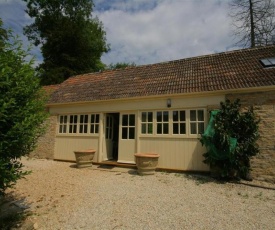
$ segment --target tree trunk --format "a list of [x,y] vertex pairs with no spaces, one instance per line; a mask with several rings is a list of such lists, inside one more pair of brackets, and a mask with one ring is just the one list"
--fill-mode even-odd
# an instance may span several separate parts
[[249,4],[250,16],[250,21],[251,37],[251,47],[255,47],[255,33],[254,29],[255,29],[254,21],[253,12],[254,14],[253,9],[253,4],[252,0],[249,0]]

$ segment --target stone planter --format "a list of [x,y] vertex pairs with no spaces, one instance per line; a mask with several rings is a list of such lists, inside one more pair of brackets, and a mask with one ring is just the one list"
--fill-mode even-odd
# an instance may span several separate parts
[[135,159],[138,170],[138,173],[141,175],[151,175],[155,173],[155,170],[158,164],[158,159],[160,156],[159,154],[151,153],[139,153],[135,154]]
[[87,150],[74,151],[76,160],[77,168],[81,168],[90,167],[92,166],[92,161],[94,157],[96,150],[91,149],[87,149]]

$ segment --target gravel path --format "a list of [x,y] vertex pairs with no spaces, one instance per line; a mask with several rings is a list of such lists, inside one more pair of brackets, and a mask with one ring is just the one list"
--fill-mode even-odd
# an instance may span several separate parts
[[32,170],[32,174],[19,181],[14,189],[9,192],[19,198],[25,198],[25,203],[30,205],[30,210],[34,213],[27,218],[33,222],[36,229],[141,229],[275,229],[275,190],[271,190],[230,183],[220,184],[207,177],[199,176],[189,176],[185,174],[157,172],[154,176],[138,176],[135,171],[130,169],[126,172],[115,172],[95,170],[96,166],[91,169],[79,169],[72,167],[74,163],[68,163],[43,160],[23,160],[27,170]]

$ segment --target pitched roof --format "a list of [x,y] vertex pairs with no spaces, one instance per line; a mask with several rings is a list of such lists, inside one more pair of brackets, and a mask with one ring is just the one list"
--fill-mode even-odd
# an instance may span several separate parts
[[268,46],[259,48],[245,49],[184,59],[160,63],[107,71],[80,75],[70,78],[60,84],[58,89],[52,95],[49,104],[59,103],[63,103],[93,101],[150,96],[214,91],[269,86],[275,86],[275,68],[264,68],[260,63],[260,59],[267,58],[275,56],[275,46]]
[[59,87],[59,84],[54,84],[56,85],[51,85],[43,86],[42,88],[48,96],[49,95],[50,95],[55,92],[55,89],[56,91]]

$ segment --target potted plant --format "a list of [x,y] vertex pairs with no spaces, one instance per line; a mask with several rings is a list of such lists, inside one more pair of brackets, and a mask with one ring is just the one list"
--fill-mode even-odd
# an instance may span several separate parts
[[139,153],[135,154],[135,159],[139,175],[151,175],[155,173],[155,170],[158,164],[158,160],[160,156],[159,154],[153,153]]
[[94,157],[96,150],[92,149],[86,149],[88,150],[84,150],[74,151],[75,156],[76,160],[76,163],[78,168],[91,167],[92,165],[92,161]]

